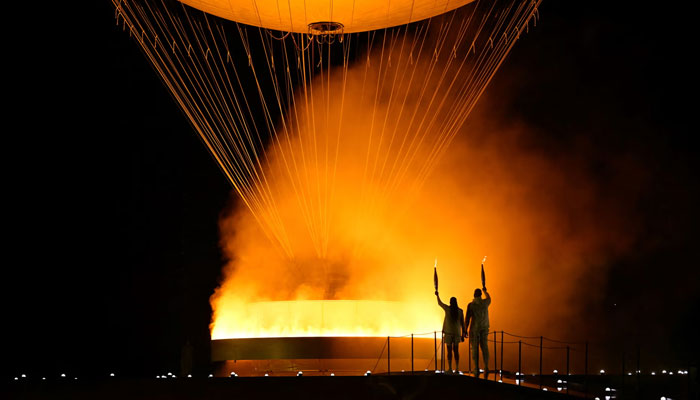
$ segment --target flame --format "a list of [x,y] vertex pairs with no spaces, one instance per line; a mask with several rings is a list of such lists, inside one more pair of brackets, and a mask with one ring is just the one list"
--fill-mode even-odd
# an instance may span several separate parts
[[212,339],[260,337],[320,336],[401,336],[407,333],[422,333],[441,324],[441,316],[435,313],[435,305],[431,303],[420,303],[360,300],[295,300],[291,301],[271,301],[239,304],[236,309],[236,313],[224,313],[217,321],[216,328],[212,333]]

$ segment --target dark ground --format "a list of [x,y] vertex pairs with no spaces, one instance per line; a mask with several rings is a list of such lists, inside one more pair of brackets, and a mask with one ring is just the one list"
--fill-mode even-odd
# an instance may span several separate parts
[[[5,386],[3,398],[18,399],[165,399],[183,400],[188,399],[281,398],[288,399],[364,399],[368,400],[411,399],[492,399],[496,400],[521,399],[555,399],[582,398],[581,394],[567,396],[564,390],[557,392],[552,386],[546,392],[536,387],[525,387],[462,376],[447,376],[431,374],[412,376],[330,377],[306,377],[211,378],[143,379],[137,380],[116,378],[87,381],[71,381],[70,377],[63,380],[53,378],[49,381],[25,380]],[[629,384],[623,390],[614,377],[592,377],[589,382],[589,398],[610,396],[615,398],[658,399],[662,396],[675,399],[691,399],[697,395],[697,383],[694,394],[690,394],[684,377],[671,378],[666,376],[651,381],[648,377],[640,386]],[[582,386],[572,384],[572,394],[574,387],[583,391]],[[571,382],[582,377],[570,377]]]

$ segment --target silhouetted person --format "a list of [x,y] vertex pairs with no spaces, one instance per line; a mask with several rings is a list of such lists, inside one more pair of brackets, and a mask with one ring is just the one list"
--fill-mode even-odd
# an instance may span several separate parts
[[479,366],[479,346],[483,355],[484,364],[483,365],[488,378],[488,368],[489,356],[488,343],[489,321],[488,308],[491,303],[491,297],[484,286],[483,291],[487,298],[481,299],[482,292],[479,288],[474,291],[474,300],[468,305],[464,328],[465,335],[468,327],[468,331],[471,347],[471,355],[476,369],[475,376],[478,377],[480,373]]
[[444,341],[447,347],[448,363],[449,371],[452,372],[452,353],[454,350],[456,365],[456,369],[459,370],[459,343],[463,340],[462,329],[464,325],[464,317],[463,310],[458,307],[457,300],[455,297],[451,297],[449,306],[441,302],[438,291],[435,291],[438,304],[442,307],[445,312],[445,316],[443,326]]

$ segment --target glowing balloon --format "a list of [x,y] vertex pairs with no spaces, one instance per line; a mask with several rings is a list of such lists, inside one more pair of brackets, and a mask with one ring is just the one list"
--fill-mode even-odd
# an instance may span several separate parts
[[247,24],[280,31],[307,32],[311,24],[322,22],[332,22],[341,24],[345,33],[359,32],[401,25],[435,16],[453,10],[473,1],[469,0],[317,0],[298,1],[246,0],[180,0],[184,3],[198,9],[223,18]]

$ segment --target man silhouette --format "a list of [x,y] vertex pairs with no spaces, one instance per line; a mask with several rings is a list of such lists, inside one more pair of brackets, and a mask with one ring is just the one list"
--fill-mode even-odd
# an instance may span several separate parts
[[474,292],[474,300],[468,305],[463,332],[464,336],[468,332],[471,348],[471,355],[476,369],[475,376],[478,377],[480,373],[479,364],[479,346],[483,355],[484,364],[483,365],[486,372],[486,377],[488,377],[488,368],[489,356],[488,343],[489,321],[488,308],[491,303],[491,297],[484,286],[483,292],[487,298],[482,299],[482,290],[477,288]]

